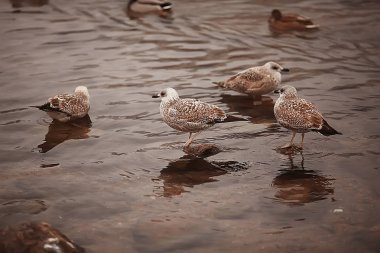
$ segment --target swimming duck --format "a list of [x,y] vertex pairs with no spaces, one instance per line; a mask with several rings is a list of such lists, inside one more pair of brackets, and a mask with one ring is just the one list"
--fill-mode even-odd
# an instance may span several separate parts
[[162,17],[167,17],[171,15],[172,11],[172,5],[171,3],[164,0],[130,0],[127,6],[127,13],[129,17],[133,18],[141,15],[148,14],[157,14]]
[[319,28],[319,25],[314,24],[311,20],[310,18],[301,16],[296,14],[291,14],[283,15],[278,9],[274,9],[272,12],[270,17],[268,21],[271,28],[277,30],[283,31],[294,30],[301,31],[310,30],[314,30]]

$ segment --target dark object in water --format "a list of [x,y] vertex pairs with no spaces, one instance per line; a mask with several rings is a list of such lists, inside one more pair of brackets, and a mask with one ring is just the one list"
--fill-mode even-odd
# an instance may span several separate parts
[[85,253],[84,249],[76,244],[58,230],[54,228],[49,224],[44,222],[31,222],[27,223],[23,223],[19,225],[7,227],[3,229],[0,229],[0,252],[3,253],[77,253]]
[[49,3],[49,0],[10,0],[10,2],[12,5],[12,7],[16,9],[28,6],[37,7],[39,7],[45,5]]
[[219,147],[211,144],[200,144],[196,145],[192,144],[194,145],[185,146],[183,149],[183,151],[189,155],[205,158],[216,154],[222,151],[221,150]]

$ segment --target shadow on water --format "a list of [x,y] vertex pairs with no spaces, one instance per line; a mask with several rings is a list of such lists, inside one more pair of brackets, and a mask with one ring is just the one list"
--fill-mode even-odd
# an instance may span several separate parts
[[272,186],[276,189],[275,198],[282,203],[289,205],[302,205],[308,203],[326,199],[330,195],[334,194],[334,188],[332,184],[333,179],[319,174],[320,173],[314,170],[309,170],[305,169],[303,153],[300,153],[301,159],[298,165],[294,163],[294,155],[288,155],[289,163],[285,166],[288,168],[279,170],[279,174],[272,180]]
[[178,159],[170,162],[165,168],[160,171],[160,175],[157,179],[163,182],[163,186],[155,189],[154,191],[157,196],[171,197],[173,196],[180,195],[185,192],[189,192],[189,188],[206,183],[218,181],[215,177],[223,175],[229,172],[244,170],[248,169],[249,165],[248,163],[234,161],[220,162],[208,161],[202,158],[195,157],[190,155],[186,155]]
[[63,123],[58,121],[53,120],[49,126],[48,132],[45,136],[45,142],[39,145],[38,144],[38,148],[41,153],[45,153],[67,140],[74,139],[85,139],[89,137],[88,132],[89,134],[92,122],[88,114],[84,117],[67,123]]
[[248,116],[250,121],[254,123],[275,123],[276,121],[274,115],[273,109],[274,103],[273,99],[267,96],[263,96],[260,104],[253,104],[255,102],[251,96],[245,95],[237,95],[221,94],[221,99],[218,101],[228,106],[230,112],[237,112],[243,116]]

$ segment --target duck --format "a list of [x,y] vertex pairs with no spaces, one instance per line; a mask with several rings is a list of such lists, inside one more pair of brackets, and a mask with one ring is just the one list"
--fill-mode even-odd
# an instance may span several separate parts
[[172,5],[170,2],[163,0],[131,0],[128,2],[127,9],[127,13],[130,18],[134,18],[142,15],[149,14],[156,14],[162,17],[167,17],[171,15],[172,13]]
[[315,30],[319,28],[319,25],[313,23],[310,18],[306,17],[296,14],[282,14],[281,10],[275,9],[273,9],[270,17],[268,21],[271,28],[275,30],[283,31],[287,31],[294,30],[298,31]]

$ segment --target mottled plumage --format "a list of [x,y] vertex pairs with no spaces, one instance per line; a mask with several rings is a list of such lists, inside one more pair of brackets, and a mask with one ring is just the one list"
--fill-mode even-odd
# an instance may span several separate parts
[[249,94],[255,96],[260,96],[271,92],[278,88],[281,82],[281,72],[287,72],[290,70],[285,68],[274,62],[269,62],[265,64],[266,65],[253,67],[240,72],[223,82],[213,82],[223,88],[234,90],[241,93]]
[[190,133],[189,138],[185,145],[186,148],[191,143],[196,134],[214,125],[215,123],[223,121],[226,117],[225,112],[217,106],[205,103],[195,99],[183,99],[179,98],[178,93],[173,88],[168,88],[153,96],[154,97],[161,97],[160,112],[165,123],[176,130]]
[[300,31],[307,30],[314,30],[318,28],[320,26],[313,24],[313,23],[310,18],[295,14],[291,14],[283,15],[279,10],[275,9],[272,12],[270,17],[268,21],[271,28],[277,30],[281,31],[296,30]]
[[73,119],[80,118],[86,116],[90,108],[89,94],[87,88],[83,86],[78,86],[75,90],[74,94],[65,94],[57,95],[48,99],[48,102],[40,106],[32,106],[44,111],[52,118],[62,122],[66,122]]
[[330,126],[329,125],[315,106],[311,103],[304,99],[298,98],[296,89],[291,86],[287,85],[276,91],[280,96],[277,100],[274,107],[274,113],[277,120],[280,125],[286,128],[291,130],[293,134],[292,138],[289,144],[283,147],[288,147],[293,145],[293,140],[296,133],[302,133],[302,137],[301,148],[302,148],[304,136],[304,133],[311,131],[315,131],[320,133],[326,136],[337,134],[341,134]]
[[130,0],[128,3],[127,8],[127,12],[128,16],[132,18],[147,14],[157,14],[162,17],[166,17],[171,15],[172,11],[172,5],[170,2],[163,0]]

